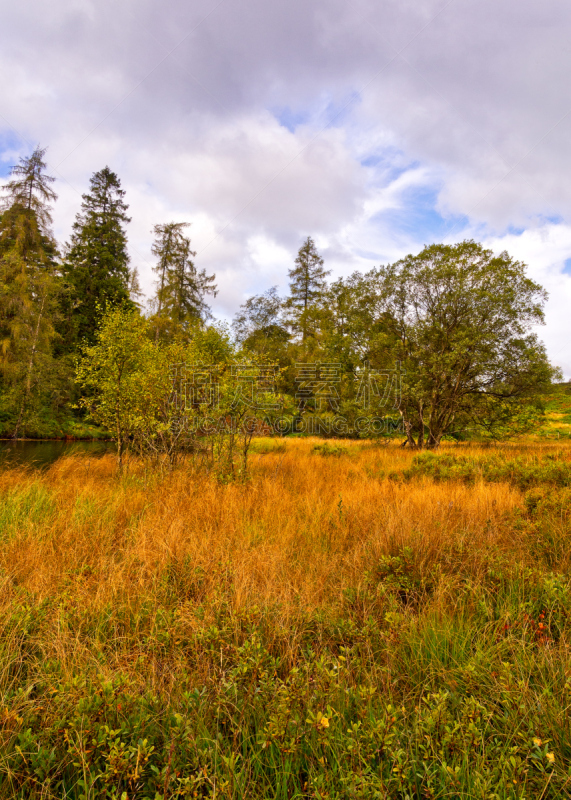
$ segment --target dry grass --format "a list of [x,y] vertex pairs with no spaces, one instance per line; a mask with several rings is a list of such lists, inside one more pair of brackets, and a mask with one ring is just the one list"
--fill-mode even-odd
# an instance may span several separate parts
[[[220,569],[231,570],[234,608],[278,602],[282,608],[315,607],[335,601],[344,587],[357,585],[364,572],[382,555],[396,555],[403,547],[412,546],[422,572],[435,561],[472,563],[477,571],[478,556],[495,546],[524,558],[528,549],[505,523],[506,515],[522,503],[521,492],[505,484],[480,483],[473,487],[450,483],[435,485],[428,478],[406,485],[386,478],[387,473],[408,467],[414,455],[397,447],[378,448],[363,444],[350,445],[346,457],[323,457],[313,451],[314,440],[289,441],[286,452],[253,457],[250,483],[221,485],[206,475],[183,469],[159,480],[132,464],[126,476],[117,483],[113,456],[96,459],[61,459],[44,476],[17,470],[0,475],[0,492],[41,488],[47,491],[54,506],[47,515],[28,520],[1,543],[0,562],[16,583],[43,597],[59,591],[77,574],[77,591],[85,584],[86,601],[97,606],[121,598],[135,601],[171,563],[188,559],[208,575],[208,592],[218,592]],[[82,577],[89,567],[89,581]]]
[[[517,729],[523,738],[559,730],[559,753],[569,746],[562,698],[555,709],[537,711],[539,684],[549,685],[552,698],[565,691],[568,648],[566,577],[569,567],[569,524],[563,510],[537,524],[529,517],[524,493],[511,482],[435,480],[422,475],[402,479],[416,454],[397,447],[345,442],[341,452],[315,451],[316,439],[288,440],[285,449],[253,454],[249,482],[223,484],[188,463],[169,475],[156,475],[134,461],[118,479],[113,457],[61,459],[44,473],[13,469],[0,474],[0,607],[4,621],[0,684],[9,720],[27,718],[33,748],[68,747],[61,731],[89,728],[116,724],[128,750],[153,725],[133,721],[121,707],[140,715],[141,697],[159,698],[152,719],[171,714],[158,728],[155,757],[161,786],[170,786],[171,741],[164,732],[189,701],[190,691],[206,691],[191,737],[206,736],[207,751],[244,759],[239,781],[235,766],[224,791],[200,777],[201,794],[160,792],[156,797],[369,797],[378,796],[443,797],[512,797],[505,784],[545,787],[544,798],[567,795],[565,774],[552,781],[544,753],[533,784],[531,766],[511,767]],[[392,698],[403,704],[402,735],[387,751],[387,779],[370,774],[362,794],[342,792],[346,732],[332,745],[337,763],[328,791],[318,789],[326,728],[310,716],[331,704],[330,714],[378,722]],[[430,772],[460,757],[466,741],[444,759],[442,745],[421,757],[418,742],[442,736],[417,710],[422,706],[443,708],[457,691],[460,717],[471,703],[503,709],[505,718],[492,738],[488,710],[473,712],[482,725],[479,757],[467,767],[463,792],[449,775],[417,783],[418,757]],[[72,765],[55,790],[47,777],[31,779],[28,767],[14,756],[16,765],[0,769],[0,786],[10,785],[14,797],[120,798],[155,797],[138,779],[93,772],[93,786],[106,786],[78,795]],[[297,706],[313,733],[316,749],[295,736],[284,751],[289,722],[283,708]],[[571,449],[521,446],[502,450],[525,465],[548,453],[567,465]],[[96,680],[128,681],[127,700],[116,689],[104,712],[84,710],[104,689],[93,689]],[[542,524],[563,541],[554,579],[543,558]],[[81,757],[101,769],[115,758],[111,744],[92,745],[81,743]],[[225,745],[197,731],[206,718],[219,730],[221,712],[228,714]],[[483,462],[496,452],[492,448],[456,447],[442,450]],[[267,746],[293,759],[287,774],[265,763]],[[16,724],[9,723],[4,748],[24,747]],[[410,777],[399,760],[411,735]],[[180,738],[180,763],[190,760],[190,743]],[[459,716],[454,729],[463,738],[468,728]],[[511,661],[523,680],[501,671]],[[549,636],[536,626],[545,618]]]

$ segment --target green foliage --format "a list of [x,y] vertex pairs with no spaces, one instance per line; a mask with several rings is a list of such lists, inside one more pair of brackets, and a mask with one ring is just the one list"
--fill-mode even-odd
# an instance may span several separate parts
[[118,466],[122,467],[123,455],[131,440],[138,435],[152,435],[160,424],[157,414],[164,400],[170,396],[172,382],[168,360],[165,355],[149,337],[149,322],[140,315],[138,311],[128,306],[116,306],[111,308],[103,318],[95,345],[85,347],[77,368],[77,380],[84,392],[79,404],[87,410],[91,419],[112,433],[117,444]]
[[[154,335],[152,323],[131,307],[115,306],[103,316],[95,346],[85,347],[77,369],[77,380],[84,393],[79,402],[92,420],[110,431],[117,444],[117,461],[120,470],[123,465],[123,455],[129,448],[158,462],[166,462],[171,469],[182,451],[193,452],[223,481],[246,478],[249,449],[260,422],[256,415],[252,385],[240,378],[257,367],[257,362],[236,360],[227,330],[222,326],[197,327],[188,341],[163,342]],[[202,370],[212,378],[212,390],[194,395],[193,374]],[[265,400],[261,391],[255,401]]]
[[410,256],[394,265],[377,271],[380,288],[386,299],[386,309],[391,318],[392,354],[406,370],[401,408],[410,443],[422,446],[427,435],[427,445],[437,445],[444,433],[471,422],[493,432],[494,425],[506,426],[512,407],[521,420],[521,401],[535,396],[548,385],[552,375],[543,347],[529,328],[543,321],[542,305],[546,295],[540,287],[525,276],[524,266],[504,253],[497,256],[474,242],[464,242],[456,246],[432,245],[415,257]]
[[286,353],[290,337],[285,327],[283,317],[283,302],[277,293],[277,287],[272,287],[263,294],[249,298],[241,307],[232,324],[233,330],[236,338],[246,351],[262,356],[267,356],[270,360],[279,363],[282,367],[289,362]]
[[[401,427],[411,447],[437,447],[444,437],[497,441],[537,431],[544,421],[544,396],[560,373],[549,364],[544,347],[532,329],[543,322],[544,290],[525,275],[525,265],[504,253],[496,255],[471,240],[454,245],[433,245],[394,264],[336,281],[328,287],[323,263],[310,237],[299,251],[295,269],[290,271],[291,295],[281,304],[275,289],[246,301],[233,323],[236,337],[246,351],[268,354],[283,367],[281,390],[293,397],[296,391],[296,362],[316,362],[336,364],[343,379],[338,386],[340,414],[357,436],[356,420],[366,415],[375,420],[373,435],[387,436],[377,420],[391,418],[391,429]],[[392,369],[395,383],[388,399],[377,382],[374,401],[367,409],[359,408],[358,388],[364,371],[379,382]],[[299,335],[297,340],[288,341],[282,330],[283,313],[291,330]],[[311,412],[312,405],[309,399],[301,412]],[[396,413],[401,417],[399,427],[392,418]]]
[[127,239],[124,227],[131,219],[126,214],[128,207],[124,200],[125,193],[116,174],[106,167],[92,176],[89,193],[83,195],[81,211],[76,217],[70,242],[65,251],[62,271],[67,290],[62,306],[64,321],[62,328],[64,337],[63,352],[75,352],[81,343],[94,344],[100,315],[99,309],[106,303],[114,304],[128,301],[131,276],[127,246]]
[[301,339],[304,344],[309,337],[314,337],[319,326],[318,321],[326,290],[326,278],[330,271],[325,270],[323,266],[323,260],[316,250],[315,244],[311,236],[307,238],[299,250],[295,262],[296,266],[289,271],[290,283],[290,294],[285,307],[291,310],[289,324],[293,331],[301,335]]
[[183,235],[183,231],[190,223],[172,223],[154,226],[155,240],[152,251],[159,261],[154,269],[157,274],[157,284],[156,295],[152,303],[155,311],[154,322],[157,337],[161,334],[175,334],[185,331],[211,316],[204,298],[208,293],[216,297],[215,275],[207,276],[204,270],[198,271],[190,258],[197,254],[190,250],[190,239]]
[[330,456],[341,457],[339,456],[347,455],[349,451],[346,447],[341,446],[324,442],[325,443],[313,445],[313,451],[318,454],[325,457]]
[[535,486],[543,485],[557,487],[571,487],[571,463],[565,458],[555,458],[550,454],[528,458],[522,456],[511,459],[506,455],[493,455],[487,458],[477,458],[468,456],[440,455],[426,453],[414,457],[411,467],[402,473],[403,477],[408,480],[421,476],[428,476],[436,481],[459,480],[472,485],[478,479],[493,482],[503,482],[510,483],[520,489],[525,490]]
[[68,368],[53,358],[53,347],[57,339],[58,305],[61,294],[61,284],[57,272],[57,249],[48,227],[50,216],[48,202],[57,197],[49,185],[54,179],[44,174],[43,150],[38,150],[11,170],[13,177],[6,186],[5,210],[0,217],[0,430],[17,438],[21,432],[33,430],[41,424],[42,417],[53,416],[69,397]]
[[277,440],[268,438],[258,440],[252,443],[251,450],[252,453],[257,455],[282,454],[286,452],[287,447],[285,441]]
[[350,371],[359,363],[367,363],[374,369],[401,368],[399,409],[410,446],[436,448],[444,435],[483,435],[493,439],[506,438],[537,428],[543,412],[540,399],[558,373],[549,364],[544,348],[531,328],[543,322],[544,290],[525,276],[525,266],[504,252],[497,256],[471,240],[455,245],[433,245],[394,264],[335,282],[329,292],[325,322],[327,348]]

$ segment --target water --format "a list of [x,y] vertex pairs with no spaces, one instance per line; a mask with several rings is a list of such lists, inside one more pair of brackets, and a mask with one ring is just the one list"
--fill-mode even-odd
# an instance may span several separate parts
[[111,442],[89,441],[83,441],[69,442],[53,440],[33,441],[16,441],[0,440],[0,468],[7,466],[25,466],[37,468],[45,468],[57,461],[60,457],[75,454],[84,454],[92,456],[99,456],[109,452],[114,452],[115,445]]

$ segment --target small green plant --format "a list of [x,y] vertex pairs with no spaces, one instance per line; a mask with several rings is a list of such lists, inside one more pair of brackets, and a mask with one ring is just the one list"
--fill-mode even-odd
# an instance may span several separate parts
[[257,455],[282,454],[286,452],[286,445],[285,441],[270,439],[255,440],[250,447],[250,452]]
[[334,457],[340,457],[348,454],[349,452],[348,448],[337,444],[332,444],[328,442],[314,445],[313,452],[325,457],[333,456]]

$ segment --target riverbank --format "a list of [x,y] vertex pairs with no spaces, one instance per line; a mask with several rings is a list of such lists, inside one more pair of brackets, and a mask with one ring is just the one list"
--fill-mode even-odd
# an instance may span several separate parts
[[38,422],[34,425],[24,428],[17,440],[12,439],[12,433],[14,426],[9,422],[0,427],[0,441],[76,441],[109,440],[111,434],[96,426],[70,416],[57,420],[51,419]]

